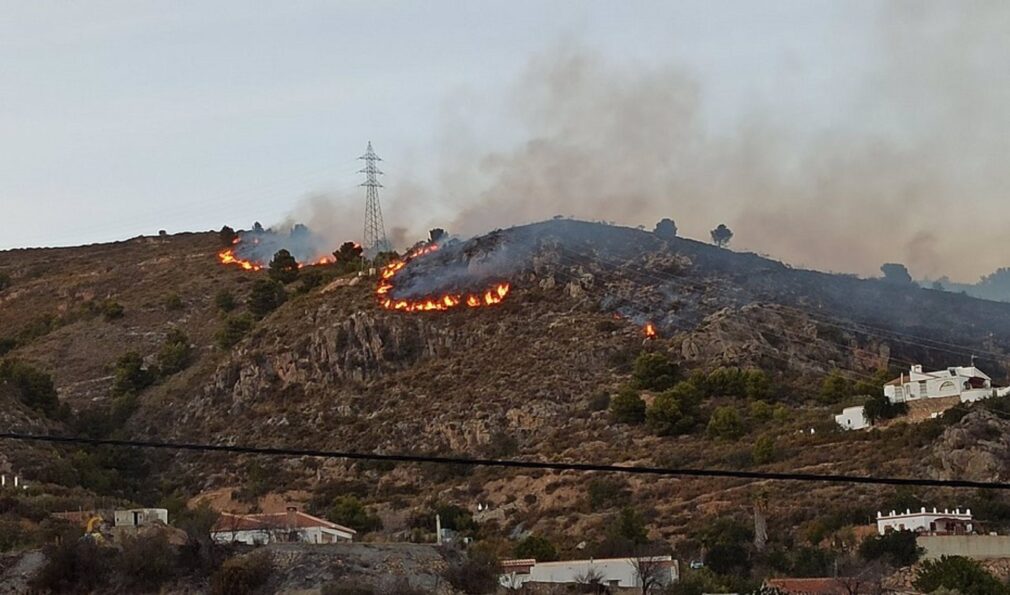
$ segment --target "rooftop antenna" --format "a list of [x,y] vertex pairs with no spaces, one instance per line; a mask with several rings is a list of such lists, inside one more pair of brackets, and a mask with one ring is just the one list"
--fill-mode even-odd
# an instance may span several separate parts
[[392,248],[385,233],[384,226],[378,194],[378,188],[383,187],[377,177],[383,173],[375,164],[382,159],[373,150],[370,140],[367,146],[366,153],[358,158],[365,161],[365,167],[358,173],[366,173],[366,181],[360,185],[366,187],[366,206],[363,241],[364,252],[368,253],[372,256],[381,252],[391,251]]

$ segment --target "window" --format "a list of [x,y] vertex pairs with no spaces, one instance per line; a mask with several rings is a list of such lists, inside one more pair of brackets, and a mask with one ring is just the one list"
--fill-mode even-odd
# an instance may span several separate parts
[[939,387],[939,393],[950,392],[956,392],[956,385],[951,381],[944,381]]

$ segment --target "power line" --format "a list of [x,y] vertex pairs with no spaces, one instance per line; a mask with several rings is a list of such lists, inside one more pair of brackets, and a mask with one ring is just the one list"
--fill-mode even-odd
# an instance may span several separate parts
[[386,454],[275,447],[264,447],[110,439],[2,432],[0,439],[95,446],[160,449],[180,451],[217,452],[267,456],[337,458],[355,460],[510,468],[553,471],[604,472],[673,477],[744,479],[773,481],[822,482],[832,483],[1003,490],[1010,490],[1010,483],[963,480],[949,480],[833,474],[787,473],[691,468],[676,468],[586,463],[533,461],[403,454]]
[[367,146],[366,153],[358,158],[365,161],[365,168],[358,173],[366,173],[366,181],[360,185],[366,187],[366,208],[364,230],[362,245],[367,253],[371,256],[383,252],[391,251],[391,246],[385,232],[378,192],[382,185],[378,180],[378,175],[384,174],[375,164],[382,159],[373,150],[370,140]]

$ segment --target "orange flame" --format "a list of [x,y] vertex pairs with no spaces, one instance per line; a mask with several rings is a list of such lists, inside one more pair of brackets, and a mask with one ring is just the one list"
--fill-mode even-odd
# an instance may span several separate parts
[[473,293],[461,294],[446,294],[439,296],[431,296],[414,300],[399,299],[395,300],[387,296],[394,289],[393,280],[396,275],[411,260],[429,254],[438,250],[438,244],[431,244],[412,251],[402,260],[395,261],[387,265],[382,269],[376,291],[380,306],[386,309],[410,312],[437,311],[445,311],[465,303],[468,307],[473,308],[500,304],[509,293],[510,287],[509,283],[500,283],[490,288],[482,294]]
[[241,259],[235,256],[233,249],[229,248],[218,254],[218,258],[221,263],[227,265],[236,265],[245,270],[252,271],[258,271],[263,269],[262,265],[254,262]]
[[650,339],[657,338],[657,333],[654,326],[651,322],[647,322],[644,327],[644,332],[646,337]]

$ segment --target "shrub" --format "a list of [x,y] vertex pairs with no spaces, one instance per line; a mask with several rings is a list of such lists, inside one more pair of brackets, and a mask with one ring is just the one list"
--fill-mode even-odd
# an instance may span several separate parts
[[647,531],[644,518],[639,512],[629,506],[625,506],[614,519],[608,529],[608,535],[622,538],[636,545],[641,545],[648,542]]
[[907,404],[902,402],[896,403],[892,403],[889,398],[882,394],[879,395],[869,396],[864,403],[864,416],[867,422],[871,424],[875,423],[880,420],[891,419],[900,415],[904,415],[908,412],[908,408]]
[[192,360],[192,348],[187,335],[181,329],[172,329],[168,334],[157,356],[158,364],[161,374],[165,376],[174,374],[188,367]]
[[212,595],[246,595],[257,592],[267,583],[273,572],[273,562],[268,553],[262,550],[246,556],[227,560],[211,578],[210,585],[210,591]]
[[609,408],[611,399],[609,394],[605,391],[598,391],[591,396],[588,403],[589,410],[594,412],[607,410]]
[[610,401],[610,409],[613,419],[618,422],[623,423],[636,424],[644,421],[646,414],[646,404],[635,390],[629,387],[625,387]]
[[620,477],[606,476],[593,477],[589,482],[587,489],[590,508],[594,512],[611,508],[622,507],[629,503],[631,494],[627,481]]
[[725,439],[736,439],[742,436],[745,432],[745,428],[741,418],[736,409],[728,406],[723,406],[715,409],[711,415],[707,428],[707,432],[710,437]]
[[756,441],[752,451],[752,460],[757,464],[765,464],[774,460],[776,454],[775,449],[775,442],[772,436],[766,435],[761,437]]
[[469,548],[465,560],[450,565],[446,571],[445,579],[454,587],[468,594],[492,593],[497,589],[500,566],[498,559],[490,547],[483,544],[477,544]]
[[280,282],[270,279],[259,279],[253,285],[247,303],[250,312],[257,318],[262,318],[284,303],[286,299],[286,294],[283,286]]
[[31,539],[19,520],[10,520],[4,519],[0,521],[0,552],[8,552],[23,545],[30,543]]
[[231,348],[243,339],[254,326],[254,321],[252,317],[247,314],[231,316],[226,319],[222,327],[215,335],[215,341],[219,348],[226,350]]
[[297,262],[287,249],[280,249],[274,256],[268,265],[268,274],[271,279],[284,284],[288,284],[298,279],[299,274],[299,267]]
[[143,358],[136,352],[131,351],[126,353],[117,360],[114,371],[113,395],[118,396],[137,394],[155,382],[155,377],[153,373],[144,367]]
[[750,415],[754,420],[761,421],[769,421],[773,419],[775,412],[774,408],[768,403],[762,400],[755,400],[750,405]]
[[[362,247],[358,244],[354,242],[345,242],[333,253],[335,260],[335,265],[341,274],[345,274],[359,269],[361,265],[361,259],[363,251]],[[388,262],[394,260],[398,257],[394,251],[391,255],[388,253],[381,253],[375,257],[375,266],[383,266]]]
[[665,239],[671,239],[676,237],[678,229],[674,221],[669,218],[664,218],[656,223],[653,234]]
[[673,386],[678,381],[678,368],[665,356],[658,353],[642,353],[635,360],[632,373],[632,385],[636,388],[646,390],[665,390]]
[[647,412],[646,418],[650,427],[659,435],[678,435],[690,432],[698,424],[699,407],[701,400],[701,393],[694,384],[688,381],[684,381],[658,395]]
[[3,291],[9,288],[12,284],[12,280],[9,274],[0,271],[0,291]]
[[0,384],[12,385],[17,392],[18,397],[25,405],[50,417],[56,416],[60,408],[58,396],[52,379],[50,375],[30,365],[14,360],[0,361]]
[[748,525],[730,517],[720,517],[709,524],[699,537],[701,542],[707,549],[705,560],[706,566],[716,573],[723,575],[743,575],[749,573],[751,563],[749,551],[747,545],[753,538],[753,531]]
[[958,556],[944,556],[937,560],[926,560],[921,566],[913,585],[921,592],[930,593],[942,588],[959,592],[964,595],[1005,595],[1010,589],[989,572],[977,561]]
[[172,293],[165,297],[165,308],[168,310],[180,310],[184,308],[184,303],[181,297],[176,293]]
[[219,232],[219,237],[221,244],[227,246],[231,246],[234,242],[234,241],[238,236],[233,228],[230,227],[230,226],[224,225]]
[[916,535],[913,531],[904,530],[891,532],[881,535],[874,535],[865,539],[859,546],[859,554],[864,560],[869,561],[881,559],[895,566],[909,566],[918,561],[925,550],[917,546]]
[[117,568],[126,586],[131,589],[148,591],[155,590],[175,574],[177,555],[176,550],[169,544],[165,534],[160,532],[151,535],[133,536],[125,536],[122,543],[122,550],[117,563]]
[[772,384],[770,379],[762,370],[756,369],[748,369],[744,374],[745,395],[748,399],[755,400],[765,399],[772,395]]
[[62,543],[44,548],[45,562],[31,582],[32,589],[60,593],[87,593],[99,590],[107,584],[111,565],[111,558],[115,550],[100,547],[90,540],[79,540],[69,536],[65,536]]
[[223,312],[230,312],[238,306],[232,293],[226,289],[222,289],[217,292],[215,296],[215,304],[218,309]]
[[500,429],[496,429],[491,432],[488,442],[482,450],[488,458],[500,458],[515,455],[519,449],[519,444],[517,439],[512,434]]
[[515,558],[526,559],[534,559],[539,562],[545,562],[556,561],[558,558],[558,553],[553,543],[546,538],[535,535],[530,535],[518,543],[515,548],[514,552]]
[[705,380],[704,389],[707,396],[726,396],[741,397],[745,395],[746,391],[746,378],[744,373],[738,368],[734,368],[720,367],[710,372]]
[[326,515],[329,520],[353,529],[361,533],[371,532],[382,528],[382,521],[375,515],[370,514],[361,502],[355,496],[343,496],[336,498]]
[[820,391],[820,400],[825,403],[831,404],[840,402],[852,395],[853,389],[851,381],[846,378],[838,370],[834,370],[823,380]]
[[98,306],[98,311],[103,317],[107,321],[115,320],[124,317],[124,307],[118,302],[111,300],[106,300]]

